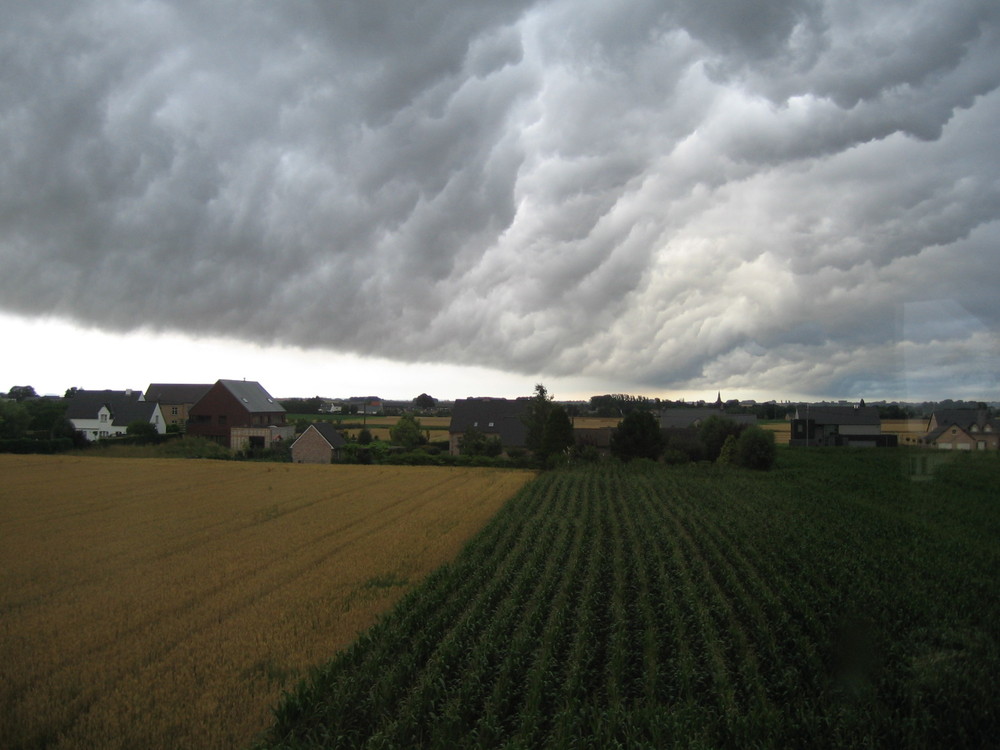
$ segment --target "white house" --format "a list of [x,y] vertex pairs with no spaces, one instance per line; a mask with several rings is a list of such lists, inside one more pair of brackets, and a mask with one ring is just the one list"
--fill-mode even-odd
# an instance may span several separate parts
[[100,391],[77,390],[69,400],[66,417],[81,434],[89,441],[125,434],[129,424],[138,421],[145,421],[153,425],[159,434],[166,433],[166,425],[158,403],[144,401],[142,392],[129,390],[121,391],[106,390]]

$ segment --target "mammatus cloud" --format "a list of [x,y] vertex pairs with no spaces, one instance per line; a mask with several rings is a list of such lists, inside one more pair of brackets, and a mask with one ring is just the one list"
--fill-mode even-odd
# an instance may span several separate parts
[[[140,326],[423,361],[466,363],[517,371],[623,380],[656,388],[715,386],[842,394],[913,381],[967,382],[960,358],[973,348],[996,363],[1000,253],[1000,150],[994,133],[1000,117],[1000,9],[995,2],[871,4],[776,0],[661,3],[433,2],[403,9],[383,2],[301,3],[282,8],[228,3],[107,2],[5,3],[0,104],[0,309],[26,314],[53,314],[118,331]],[[956,300],[979,322],[975,330],[927,341],[898,323],[906,305],[929,300]]]

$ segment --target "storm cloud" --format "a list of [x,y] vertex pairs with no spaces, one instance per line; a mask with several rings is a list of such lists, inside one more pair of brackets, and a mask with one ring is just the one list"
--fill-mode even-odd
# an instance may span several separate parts
[[991,0],[872,3],[814,0],[553,2],[271,2],[5,1],[0,51],[0,310],[26,315],[52,315],[111,330],[150,328],[425,362],[469,364],[529,374],[578,375],[661,388],[785,389],[847,395],[909,380],[977,391],[996,387],[1000,314],[1000,6]]

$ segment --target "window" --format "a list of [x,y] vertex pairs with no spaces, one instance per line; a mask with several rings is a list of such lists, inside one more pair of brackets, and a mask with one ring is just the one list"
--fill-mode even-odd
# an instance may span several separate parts
[[174,406],[172,407],[171,408],[171,415],[173,416],[177,416],[178,414],[178,407]]
[[218,424],[222,425],[227,424],[227,416],[225,415],[219,415],[218,418]]
[[100,415],[100,422],[105,423],[107,422],[107,417],[108,417],[107,413],[103,412]]
[[494,428],[494,421],[493,423],[492,421],[488,423],[488,427],[492,428],[493,426]]

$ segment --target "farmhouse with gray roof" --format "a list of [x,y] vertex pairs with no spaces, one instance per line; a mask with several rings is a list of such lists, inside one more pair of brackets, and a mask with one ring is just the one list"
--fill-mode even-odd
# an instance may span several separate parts
[[894,447],[897,443],[895,435],[883,435],[881,431],[881,421],[877,407],[864,406],[863,402],[856,406],[846,406],[806,405],[797,408],[791,423],[791,438],[789,444],[793,446],[823,446]]
[[142,392],[129,389],[124,391],[106,390],[97,391],[77,389],[68,401],[66,417],[73,425],[75,429],[89,441],[126,434],[128,424],[139,421],[151,423],[159,434],[164,434],[166,429],[161,411],[157,403],[143,400]]
[[213,384],[182,384],[150,383],[145,394],[145,400],[158,403],[167,425],[178,425],[182,432],[185,429],[191,407],[201,399],[211,388]]
[[928,432],[924,439],[926,444],[945,450],[1000,450],[1000,419],[990,417],[985,409],[952,409],[935,411],[928,422]]
[[460,451],[459,442],[463,435],[470,430],[475,430],[489,437],[495,437],[499,439],[504,450],[524,447],[527,433],[527,427],[524,421],[531,399],[521,398],[514,400],[482,397],[456,400],[452,409],[452,415],[449,430],[449,452],[453,455],[459,455]]

